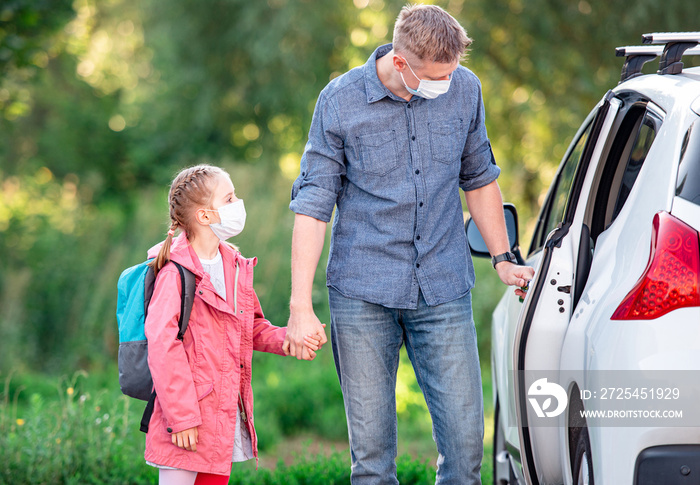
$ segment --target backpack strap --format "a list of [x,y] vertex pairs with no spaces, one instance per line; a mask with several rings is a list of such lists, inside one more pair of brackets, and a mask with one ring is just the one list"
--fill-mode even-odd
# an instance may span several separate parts
[[[181,295],[181,306],[178,324],[179,329],[177,337],[179,340],[183,340],[185,332],[188,326],[189,320],[193,306],[195,291],[196,287],[195,276],[193,273],[176,262],[171,260],[177,268],[180,275],[181,285],[182,290]],[[154,388],[148,401],[141,420],[140,427],[140,431],[148,434],[150,419],[154,409],[154,405],[156,396],[156,392]]]
[[156,395],[155,387],[154,388],[148,401],[141,420],[140,427],[140,431],[145,432],[143,433],[148,433],[150,420],[153,412]]
[[190,271],[174,261],[172,261],[177,268],[180,275],[182,292],[181,297],[181,310],[178,324],[179,326],[179,330],[177,338],[181,340],[184,338],[184,334],[187,328],[193,305],[196,285],[195,280],[195,275]]

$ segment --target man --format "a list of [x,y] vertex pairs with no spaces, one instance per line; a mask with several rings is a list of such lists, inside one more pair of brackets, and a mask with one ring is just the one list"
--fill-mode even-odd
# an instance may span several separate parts
[[467,205],[495,260],[496,270],[504,284],[524,286],[534,270],[513,264],[505,228],[501,195],[496,180],[499,174],[486,133],[480,82],[474,74],[458,64],[471,41],[457,21],[438,6],[404,6],[395,24],[393,44],[380,46],[365,64],[331,81],[319,96],[301,165],[301,172],[292,189],[291,211],[296,212],[292,246],[292,292],[285,350],[299,358],[306,357],[303,336],[323,331],[313,310],[311,296],[313,278],[323,246],[326,227],[336,206],[327,272],[331,318],[332,349],[344,399],[351,451],[353,484],[396,483],[397,434],[395,388],[400,346],[404,343],[428,405],[438,452],[437,483],[480,483],[483,431],[482,391],[470,291],[474,283],[474,271],[466,242],[459,188],[464,191]]

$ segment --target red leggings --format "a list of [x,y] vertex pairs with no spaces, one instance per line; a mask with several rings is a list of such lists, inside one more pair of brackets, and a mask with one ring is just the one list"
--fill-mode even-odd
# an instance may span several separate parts
[[229,475],[218,475],[206,473],[198,472],[196,478],[195,485],[227,485],[229,481]]
[[197,473],[197,480],[195,480],[194,485],[228,485],[228,475],[215,475],[212,473],[203,473],[199,472],[201,473]]

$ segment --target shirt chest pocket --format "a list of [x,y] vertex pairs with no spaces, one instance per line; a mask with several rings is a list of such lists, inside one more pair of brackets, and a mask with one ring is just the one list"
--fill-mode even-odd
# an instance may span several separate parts
[[363,172],[381,176],[388,174],[399,166],[398,157],[396,134],[394,130],[385,131],[358,136],[357,140],[360,151],[359,169]]
[[433,160],[446,164],[460,161],[462,153],[464,149],[465,138],[461,119],[447,121],[435,122],[429,123],[431,154]]

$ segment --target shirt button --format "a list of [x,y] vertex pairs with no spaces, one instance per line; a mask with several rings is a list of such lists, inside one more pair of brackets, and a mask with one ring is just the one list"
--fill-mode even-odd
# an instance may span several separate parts
[[169,433],[172,433],[172,429],[173,428],[169,427],[165,430]]
[[242,364],[240,364],[240,368],[243,369],[244,367],[244,365]]
[[420,264],[418,263],[416,263],[416,268],[420,268]]
[[420,234],[419,236],[418,234],[416,237],[417,240],[420,240],[421,238]]
[[420,174],[420,170],[418,169],[416,169],[415,172],[415,174]]
[[423,202],[420,202],[419,205],[419,207],[423,207],[424,203],[423,205]]
[[416,137],[414,135],[413,137],[412,135],[411,140],[415,141]]
[[409,104],[411,103],[407,104],[407,108],[411,109],[409,108],[411,108],[411,104]]

